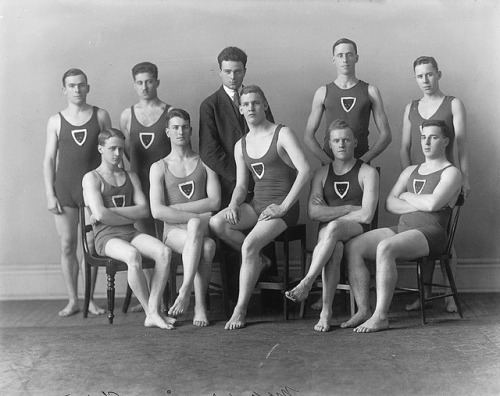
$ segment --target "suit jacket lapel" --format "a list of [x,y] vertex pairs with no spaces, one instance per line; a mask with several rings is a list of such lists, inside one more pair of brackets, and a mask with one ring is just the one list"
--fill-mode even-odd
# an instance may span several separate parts
[[229,120],[236,126],[237,126],[243,136],[245,132],[244,127],[242,130],[241,115],[238,110],[237,111],[233,102],[229,97],[222,86],[219,90],[218,101],[219,99],[220,108]]

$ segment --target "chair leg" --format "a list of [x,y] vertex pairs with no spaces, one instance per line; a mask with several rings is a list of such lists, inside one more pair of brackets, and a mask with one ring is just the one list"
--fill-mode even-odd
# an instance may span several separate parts
[[425,304],[425,293],[423,276],[422,271],[422,265],[426,265],[427,261],[426,259],[422,260],[418,260],[417,263],[417,271],[418,285],[420,302],[420,306],[422,325],[426,325]]
[[167,284],[164,290],[163,295],[163,312],[165,316],[168,314],[168,305],[169,295],[168,284]]
[[[284,243],[284,279],[285,291],[288,286],[289,282],[289,243],[287,239]],[[288,320],[288,300],[285,296],[284,291],[283,292],[283,299],[284,321]]]
[[85,296],[83,312],[83,317],[86,318],[88,317],[89,305],[90,301],[91,283],[91,267],[86,261],[84,265],[85,267]]
[[174,262],[171,263],[170,272],[170,292],[169,294],[170,304],[174,304],[177,294],[176,280],[177,272],[177,268]]
[[127,313],[128,309],[130,305],[132,295],[132,291],[129,284],[127,282],[127,290],[123,306],[122,311],[123,313]]
[[463,318],[463,314],[462,310],[458,296],[458,292],[456,286],[449,262],[449,260],[441,260],[441,266],[444,263],[448,279],[449,284],[452,291],[454,300],[458,310],[458,312],[461,318]]
[[227,270],[226,263],[226,258],[223,246],[221,241],[220,250],[219,248],[220,255],[219,262],[221,278],[222,298],[224,312],[226,319],[230,319],[230,307],[228,291],[228,282],[226,268]]
[[[302,246],[301,265],[301,279],[304,279],[306,271],[306,266],[307,254],[305,245],[305,241],[301,241]],[[304,319],[305,314],[306,300],[305,300],[301,302],[300,307],[299,317]]]
[[115,287],[115,275],[116,274],[112,273],[111,274],[107,274],[107,286],[108,308],[108,315],[107,315],[109,322],[109,324],[113,324],[114,312]]
[[351,289],[350,287],[348,292],[350,300],[350,313],[352,317],[356,312],[356,306],[355,301],[354,294]]

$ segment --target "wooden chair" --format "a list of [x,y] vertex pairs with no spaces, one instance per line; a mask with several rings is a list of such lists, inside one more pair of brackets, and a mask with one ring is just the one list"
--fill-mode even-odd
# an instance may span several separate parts
[[[94,251],[90,251],[87,238],[87,234],[92,231],[92,226],[85,223],[85,208],[79,208],[79,216],[81,235],[81,240],[83,249],[85,264],[85,299],[83,313],[83,317],[87,319],[90,300],[91,278],[91,267],[105,267],[107,278],[107,295],[108,311],[107,316],[110,324],[113,324],[115,299],[115,274],[120,271],[128,271],[128,266],[124,262],[107,257],[97,255]],[[155,268],[155,262],[150,259],[143,258],[142,265],[143,269],[151,268]],[[130,302],[131,290],[128,285],[127,291],[127,295],[124,303],[123,312],[127,311]],[[164,292],[163,298],[166,299],[167,293]]]
[[[452,296],[457,307],[460,317],[463,318],[463,312],[460,303],[458,293],[449,262],[452,257],[451,251],[458,223],[461,208],[465,201],[463,194],[460,194],[449,221],[447,229],[448,233],[448,240],[445,250],[442,254],[425,256],[417,259],[404,262],[416,262],[417,278],[418,288],[397,287],[396,290],[408,292],[415,292],[419,294],[420,304],[420,308],[422,325],[426,325],[425,303],[431,301]],[[448,279],[449,285],[424,282],[422,274],[422,267],[427,265],[431,261],[440,261],[440,265],[445,267],[446,273]],[[428,286],[444,288],[444,292],[425,298],[424,287]],[[448,288],[451,291],[447,292]]]

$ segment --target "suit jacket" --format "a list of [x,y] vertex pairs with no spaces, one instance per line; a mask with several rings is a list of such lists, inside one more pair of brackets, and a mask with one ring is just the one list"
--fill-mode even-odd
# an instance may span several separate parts
[[[236,166],[234,158],[234,146],[248,131],[248,127],[244,118],[239,112],[231,99],[227,94],[222,86],[218,90],[203,101],[200,107],[199,124],[199,145],[200,155],[203,162],[218,174],[221,182],[223,205],[230,200],[232,192],[234,188],[236,179]],[[273,123],[274,120],[269,106],[266,115],[267,119]]]

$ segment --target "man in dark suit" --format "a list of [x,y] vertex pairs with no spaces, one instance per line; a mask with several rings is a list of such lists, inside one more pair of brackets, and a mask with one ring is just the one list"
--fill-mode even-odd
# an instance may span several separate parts
[[[222,86],[214,93],[205,99],[200,106],[199,125],[199,150],[202,161],[219,175],[221,187],[221,209],[226,208],[229,204],[236,181],[236,166],[234,156],[234,146],[239,139],[248,132],[248,127],[243,116],[239,111],[239,97],[246,71],[247,56],[244,51],[236,47],[227,47],[217,56],[222,82]],[[237,298],[238,272],[234,267],[229,267],[228,272],[230,296]],[[268,245],[262,252],[275,263],[274,245]],[[235,257],[228,253],[225,260],[229,263],[234,263],[240,261]],[[271,122],[275,122],[269,107],[266,111],[266,118]],[[249,200],[253,191],[253,180],[249,177],[252,181],[249,185]],[[270,273],[277,273],[275,264],[271,269]]]

